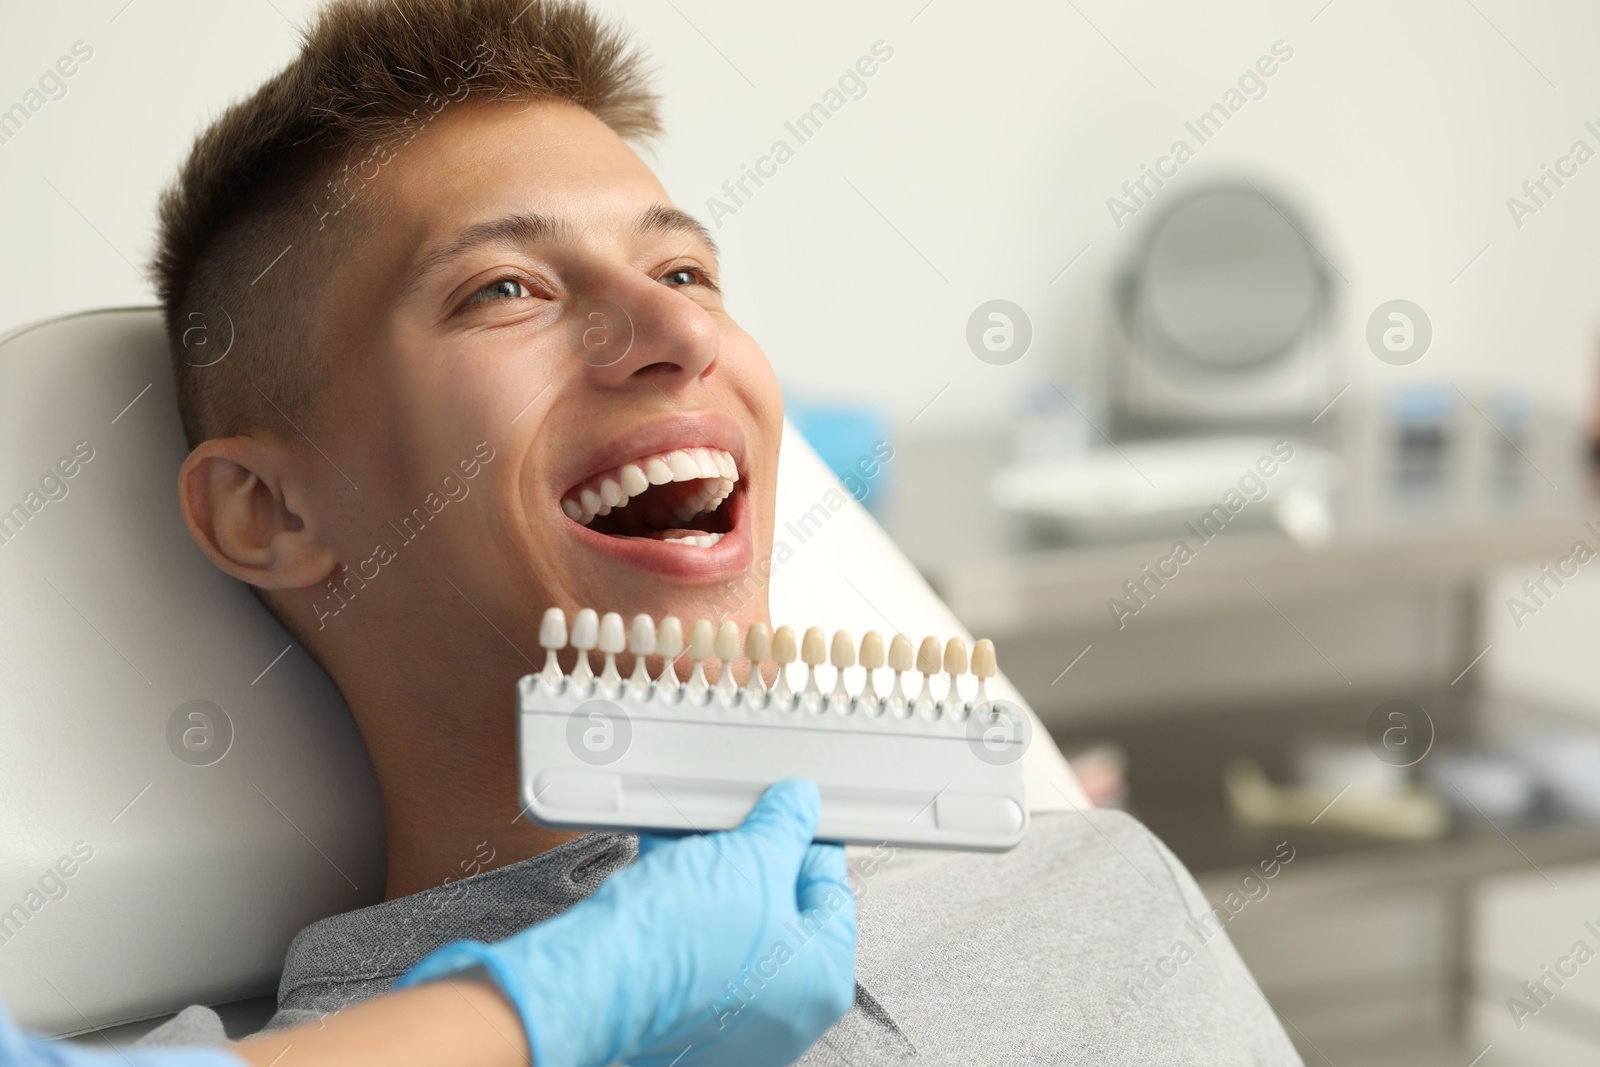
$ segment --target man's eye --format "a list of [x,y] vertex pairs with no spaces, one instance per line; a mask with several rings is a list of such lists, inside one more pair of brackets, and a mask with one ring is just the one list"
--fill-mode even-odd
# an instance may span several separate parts
[[510,278],[502,278],[494,281],[477,290],[466,302],[467,306],[527,297],[531,295],[526,286],[516,279]]
[[679,268],[670,271],[661,276],[659,280],[664,284],[675,287],[696,284],[710,284],[704,272],[694,268]]

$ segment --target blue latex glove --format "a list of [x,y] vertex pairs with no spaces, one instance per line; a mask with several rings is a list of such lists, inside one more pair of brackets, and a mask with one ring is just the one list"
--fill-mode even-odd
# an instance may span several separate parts
[[608,878],[593,896],[557,917],[493,945],[461,940],[432,953],[398,981],[396,988],[482,966],[512,1002],[525,1027],[536,1067],[600,1067],[619,1062],[644,1067],[787,1064],[798,1058],[853,1002],[857,919],[841,846],[810,843],[820,811],[820,795],[808,779],[786,779],[769,788],[737,830],[672,839],[641,837],[641,858]]
[[7,1067],[244,1067],[241,1059],[219,1048],[100,1049],[28,1034],[17,1027],[4,1008],[0,1005],[0,1065]]

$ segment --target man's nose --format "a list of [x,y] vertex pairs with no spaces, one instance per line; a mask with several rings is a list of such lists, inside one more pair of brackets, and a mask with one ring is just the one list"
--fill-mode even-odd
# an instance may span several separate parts
[[668,393],[682,389],[709,372],[718,357],[719,334],[712,316],[692,299],[659,282],[640,276],[593,289],[569,312],[568,343],[577,357],[588,366],[587,375],[595,384],[609,388],[626,388],[648,383]]

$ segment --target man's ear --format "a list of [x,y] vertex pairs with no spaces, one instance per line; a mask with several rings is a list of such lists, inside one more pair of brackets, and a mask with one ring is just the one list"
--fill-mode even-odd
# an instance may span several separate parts
[[179,499],[185,522],[193,539],[218,568],[240,580],[265,589],[310,588],[324,580],[337,567],[338,555],[325,538],[326,531],[311,512],[310,501],[288,449],[274,439],[245,435],[205,440],[190,453],[179,471]]

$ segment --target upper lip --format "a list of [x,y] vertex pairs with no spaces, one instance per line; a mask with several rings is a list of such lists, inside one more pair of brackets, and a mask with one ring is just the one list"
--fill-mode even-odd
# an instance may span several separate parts
[[725,414],[715,411],[698,411],[660,417],[637,425],[595,447],[584,457],[566,477],[563,493],[567,493],[595,478],[634,460],[683,448],[705,447],[723,450],[733,456],[742,478],[745,474],[745,437],[735,421]]

